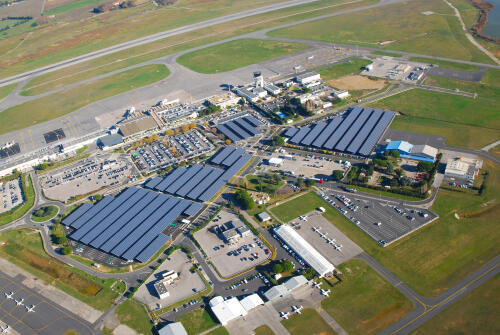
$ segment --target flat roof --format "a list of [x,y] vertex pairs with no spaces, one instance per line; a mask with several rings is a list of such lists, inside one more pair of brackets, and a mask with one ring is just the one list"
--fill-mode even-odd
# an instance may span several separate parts
[[129,121],[123,123],[119,125],[120,131],[123,135],[123,136],[127,137],[144,131],[158,127],[158,125],[154,119],[149,116],[145,116],[147,117],[143,117]]

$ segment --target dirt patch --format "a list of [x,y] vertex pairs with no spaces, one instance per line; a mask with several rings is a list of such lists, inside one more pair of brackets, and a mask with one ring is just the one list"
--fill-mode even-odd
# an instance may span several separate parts
[[332,80],[328,82],[329,86],[339,89],[350,90],[366,90],[381,89],[385,86],[385,81],[381,80],[373,80],[367,77],[359,75],[351,75]]
[[377,332],[377,331],[386,327],[400,319],[405,313],[405,311],[401,309],[400,305],[396,304],[382,312],[370,319],[362,321],[359,326],[362,326],[362,333],[372,334]]

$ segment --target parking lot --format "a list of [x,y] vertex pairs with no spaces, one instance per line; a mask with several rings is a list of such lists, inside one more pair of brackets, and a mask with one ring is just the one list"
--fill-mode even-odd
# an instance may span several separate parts
[[269,258],[271,254],[267,247],[253,232],[249,231],[243,236],[238,235],[228,243],[221,235],[216,232],[216,226],[221,226],[246,227],[245,223],[240,220],[237,215],[226,211],[221,211],[216,218],[200,231],[196,232],[194,236],[214,265],[223,277],[228,277],[253,267]]
[[[73,249],[73,254],[92,260],[96,262],[96,264],[104,264],[111,267],[119,267],[131,264],[127,261],[96,249],[90,246],[85,245],[79,242],[69,239],[68,238],[68,242]],[[65,228],[67,232],[71,229]]]
[[8,211],[15,207],[19,205],[23,202],[22,189],[21,182],[20,178],[6,182],[0,182],[0,213]]
[[106,156],[88,158],[69,167],[66,167],[40,177],[40,183],[45,195],[49,198],[65,202],[72,197],[93,192],[105,187],[119,184],[134,180],[136,172],[132,164],[127,160],[122,158],[118,155],[104,155]]
[[437,215],[429,210],[382,200],[375,200],[362,197],[357,197],[355,193],[344,194],[330,189],[322,188],[324,199],[347,218],[375,240],[383,246],[385,246],[410,233],[418,229],[437,218]]
[[[176,302],[187,298],[197,293],[202,291],[206,288],[204,283],[196,271],[192,273],[190,270],[193,265],[191,261],[184,252],[177,250],[168,257],[150,277],[146,280],[145,285],[140,286],[135,295],[136,298],[149,306],[152,310],[170,305]],[[159,298],[153,284],[161,278],[161,274],[171,270],[176,271],[179,277],[170,284],[166,286],[170,296],[163,299]]]
[[180,162],[187,159],[209,152],[215,148],[206,137],[202,135],[197,129],[159,140],[138,148],[131,153],[132,158],[137,165],[139,169],[149,172],[153,171],[164,166]]

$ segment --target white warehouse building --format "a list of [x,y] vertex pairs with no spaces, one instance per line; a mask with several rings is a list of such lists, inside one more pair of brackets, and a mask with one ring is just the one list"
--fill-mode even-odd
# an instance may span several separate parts
[[314,270],[322,277],[326,275],[332,274],[335,269],[334,265],[331,263],[324,257],[310,244],[291,227],[288,225],[282,225],[274,229],[275,233],[296,253]]

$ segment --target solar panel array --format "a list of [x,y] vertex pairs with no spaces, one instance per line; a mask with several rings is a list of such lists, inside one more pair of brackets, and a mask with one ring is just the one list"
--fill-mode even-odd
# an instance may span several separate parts
[[237,142],[244,139],[252,137],[260,133],[260,131],[256,128],[263,125],[261,122],[251,115],[247,115],[242,117],[219,123],[216,128],[223,134],[233,142]]
[[162,234],[169,225],[174,223],[180,215],[194,216],[202,209],[202,204],[176,198],[141,188],[131,187],[115,197],[107,196],[94,205],[88,204],[82,205],[61,222],[65,225],[75,229],[68,236],[74,240],[93,247],[102,251],[127,260],[136,260],[140,262],[145,262],[150,258],[169,240],[169,236]]
[[153,178],[144,185],[149,188],[193,200],[208,201],[253,157],[242,148],[237,148],[233,146],[228,146],[221,150],[212,158],[211,163],[227,167],[227,171],[222,169],[209,166],[203,166],[199,164],[195,164],[189,168],[179,168],[173,171],[161,181],[158,181]]
[[342,152],[346,152],[366,156],[372,152],[373,148],[380,139],[385,131],[392,121],[395,115],[393,111],[360,107],[356,106],[349,111],[346,115],[335,117],[327,121],[321,121],[315,124],[303,127],[299,129],[289,128],[283,135],[289,138],[289,142],[296,145],[309,146]]

